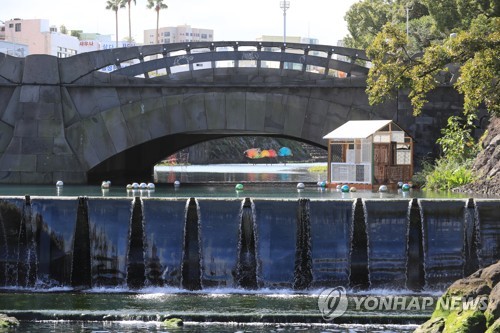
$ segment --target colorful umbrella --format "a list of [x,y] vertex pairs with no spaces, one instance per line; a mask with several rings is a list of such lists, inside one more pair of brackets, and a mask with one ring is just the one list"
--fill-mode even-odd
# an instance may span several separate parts
[[278,156],[293,156],[293,154],[290,148],[286,147],[281,147],[278,152]]
[[270,157],[270,153],[269,150],[262,150],[261,155],[260,153],[260,157]]
[[274,149],[270,149],[268,150],[269,156],[267,157],[276,158],[277,156],[277,154],[275,150]]
[[249,149],[244,151],[245,156],[252,159],[256,159],[262,157],[260,148],[251,148]]

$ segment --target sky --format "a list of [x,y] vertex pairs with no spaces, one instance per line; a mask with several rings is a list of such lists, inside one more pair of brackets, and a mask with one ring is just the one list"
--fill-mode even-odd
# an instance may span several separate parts
[[[255,0],[251,1],[233,0],[163,0],[169,7],[160,11],[160,27],[188,24],[195,28],[214,29],[214,41],[253,41],[258,37],[264,35],[283,35],[283,11],[280,7],[280,0]],[[25,0],[19,1],[1,0],[0,11],[0,21],[6,21],[14,18],[29,19],[49,19],[49,25],[59,27],[64,24],[68,30],[82,30],[89,33],[96,32],[105,35],[115,35],[115,12],[105,9],[107,0]],[[286,13],[286,35],[315,38],[319,39],[319,44],[334,45],[348,33],[344,17],[350,6],[360,0],[289,0],[290,6]],[[132,36],[136,42],[143,43],[143,29],[156,29],[156,14],[154,10],[146,8],[147,0],[136,0],[136,5],[132,4]],[[120,40],[128,36],[128,9],[123,7],[118,13],[119,36]]]

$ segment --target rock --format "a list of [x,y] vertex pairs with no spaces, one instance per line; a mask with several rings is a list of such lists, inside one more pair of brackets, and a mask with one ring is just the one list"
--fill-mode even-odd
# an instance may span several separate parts
[[437,318],[432,318],[426,322],[414,331],[414,333],[441,333],[443,330],[445,326],[445,319],[442,317],[435,317]]
[[497,319],[488,329],[485,333],[500,333],[500,319]]
[[8,317],[8,316],[4,314],[0,314],[0,328],[4,328],[17,326],[19,325],[19,321],[16,318],[12,317]]
[[474,182],[454,190],[454,191],[473,193],[496,195],[500,195],[500,118],[496,117],[492,117],[485,136],[482,142],[482,149],[476,158],[473,165],[473,170],[478,179]]
[[490,294],[488,304],[488,306],[485,312],[485,316],[487,320],[487,324],[492,325],[495,321],[496,318],[500,318],[500,284],[497,284],[493,289]]
[[167,319],[162,323],[166,326],[175,327],[183,326],[183,320],[179,318],[169,318],[171,319]]
[[486,331],[486,319],[482,311],[467,310],[469,311],[463,311],[453,312],[446,318],[445,323],[445,327],[442,333],[482,333]]
[[492,265],[482,270],[480,277],[486,281],[491,288],[494,288],[500,280],[500,262],[497,263]]
[[454,282],[440,298],[436,303],[436,307],[430,319],[415,330],[415,333],[467,333],[500,332],[500,261],[490,266],[479,270],[467,277]]
[[475,297],[482,295],[487,295],[491,292],[491,288],[488,283],[485,279],[481,278],[468,277],[468,278],[461,279],[454,282],[447,290],[446,295],[452,296]]

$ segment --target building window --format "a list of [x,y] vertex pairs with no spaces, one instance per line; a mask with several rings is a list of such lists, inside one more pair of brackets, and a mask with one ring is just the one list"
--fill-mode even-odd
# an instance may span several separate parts
[[209,34],[209,38],[212,38],[212,34]]
[[15,30],[16,32],[20,32],[21,30],[21,23],[16,23],[15,26]]
[[204,39],[208,38],[207,37],[207,34],[201,34],[201,38]]
[[168,37],[170,36],[170,32],[165,32],[165,36]]

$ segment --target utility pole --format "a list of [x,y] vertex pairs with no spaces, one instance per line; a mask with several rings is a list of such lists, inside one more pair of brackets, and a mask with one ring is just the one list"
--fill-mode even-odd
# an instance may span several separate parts
[[409,11],[412,10],[412,7],[409,7],[408,3],[406,6],[406,29],[407,39],[407,43],[409,43]]
[[283,9],[283,18],[284,22],[283,37],[283,43],[286,43],[286,12],[288,8],[289,10],[290,5],[290,1],[280,1],[280,8]]

